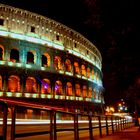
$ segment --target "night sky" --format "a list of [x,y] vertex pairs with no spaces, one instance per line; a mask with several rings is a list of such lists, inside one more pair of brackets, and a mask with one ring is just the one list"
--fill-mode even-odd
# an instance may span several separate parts
[[138,20],[140,16],[139,14],[140,12],[137,1],[135,0],[12,0],[0,0],[0,3],[6,4],[24,9],[41,14],[57,21],[64,24],[80,33],[90,40],[98,48],[101,53],[103,60],[102,62],[103,66],[102,70],[103,72],[103,85],[105,89],[104,94],[106,104],[108,105],[112,104],[122,98],[126,99],[129,98],[128,94],[129,90],[136,84],[136,80],[140,77],[140,53],[139,49],[140,47],[139,43],[140,39],[139,30],[139,24],[140,24]]

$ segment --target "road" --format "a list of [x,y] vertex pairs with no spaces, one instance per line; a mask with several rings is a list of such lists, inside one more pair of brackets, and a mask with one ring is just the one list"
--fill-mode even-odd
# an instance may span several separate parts
[[[24,127],[26,126],[17,127],[16,129],[16,133],[23,133],[28,131],[29,132],[34,132],[45,131],[47,127],[46,126],[42,126],[38,125],[39,126],[28,126]],[[65,131],[61,132],[57,132],[57,140],[74,140],[74,132],[72,131]],[[26,137],[16,138],[16,140],[49,140],[50,138],[49,134],[46,134],[42,135],[30,136]],[[84,131],[79,131],[79,134],[80,140],[89,140],[89,131],[87,130],[82,130]],[[99,128],[98,130],[97,128],[93,130],[93,133],[94,137],[99,137]],[[6,140],[10,140],[10,128],[8,128],[8,139]],[[103,135],[105,135],[105,128],[103,128]],[[111,130],[110,128],[110,132],[111,134]]]
[[[48,121],[35,121],[33,120],[28,123],[30,121],[25,120],[27,121],[24,120],[24,122],[20,120],[21,121],[17,120],[19,121],[16,121],[16,134],[21,134],[19,135],[24,134],[24,136],[25,136],[25,133],[28,134],[35,133],[39,135],[31,136],[21,137],[20,138],[16,138],[16,140],[48,140],[50,139],[50,135],[48,134],[46,134],[47,132],[44,131],[49,131],[50,127],[49,123],[49,119]],[[57,132],[57,140],[74,140],[74,131],[65,131],[67,130],[63,131]],[[60,121],[57,125],[57,129],[70,129],[74,128],[72,122],[67,122],[60,123]],[[87,130],[80,130],[79,133],[80,140],[89,140],[89,131]],[[99,138],[99,130],[96,120],[94,123],[93,121],[93,126],[97,128],[93,129],[93,136],[96,137],[98,136]],[[88,125],[87,121],[84,121],[79,123],[79,129],[82,128],[88,127]],[[8,125],[7,136],[8,136],[7,140],[10,140],[10,124]],[[102,128],[103,131],[102,132],[104,136],[106,132],[105,128]],[[45,132],[45,134],[41,135],[39,132]],[[0,134],[2,134],[2,132],[0,129]],[[110,129],[110,134],[111,132],[111,127]],[[101,124],[104,125],[104,124],[105,123]]]

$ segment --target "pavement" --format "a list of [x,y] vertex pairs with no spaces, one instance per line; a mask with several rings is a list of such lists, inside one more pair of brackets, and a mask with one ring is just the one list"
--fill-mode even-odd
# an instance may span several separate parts
[[98,137],[97,137],[93,140],[140,140],[140,127],[138,126],[133,126],[133,127],[122,130],[123,131],[116,132],[113,134],[108,135],[110,136],[102,136],[102,138]]

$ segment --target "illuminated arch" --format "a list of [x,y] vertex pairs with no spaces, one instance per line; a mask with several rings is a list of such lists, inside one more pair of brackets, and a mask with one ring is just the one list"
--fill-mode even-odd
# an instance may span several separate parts
[[78,62],[74,62],[74,70],[75,74],[80,74],[80,71]]
[[97,93],[96,88],[94,88],[93,93],[94,99],[98,98],[97,97]]
[[61,95],[62,93],[62,82],[60,81],[56,81],[55,84],[55,94]]
[[54,68],[57,70],[62,70],[62,65],[61,58],[59,56],[55,56],[54,59]]
[[0,74],[0,92],[2,89],[2,76]]
[[42,55],[42,66],[49,67],[50,67],[50,60],[51,62],[50,55],[47,53],[46,53]]
[[98,83],[99,79],[99,76],[97,72],[96,72],[95,76],[96,74],[96,80]]
[[26,91],[28,92],[32,92],[30,93],[36,92],[36,81],[34,77],[28,77],[26,80]]
[[84,98],[87,97],[87,86],[84,85],[82,90],[82,94]]
[[81,72],[82,76],[86,76],[86,70],[85,65],[82,65],[81,68]]
[[50,80],[48,79],[43,79],[42,82],[41,89],[41,93],[45,93],[50,94],[51,92],[51,87]]
[[10,56],[10,61],[15,62],[19,62],[19,51],[16,49],[11,49]]
[[69,82],[67,82],[66,87],[66,95],[71,96],[72,94],[72,84]]
[[4,48],[1,44],[0,46],[0,60],[3,60],[4,58]]
[[90,68],[88,66],[87,71],[87,77],[90,78],[91,72]]
[[91,98],[92,98],[92,87],[89,87],[88,93],[88,97]]
[[28,51],[27,54],[27,64],[34,64],[36,61],[35,52],[33,51]]
[[20,90],[20,78],[18,76],[12,75],[8,78],[8,90],[11,92],[19,92]]
[[79,84],[75,84],[75,94],[76,96],[80,96],[81,94],[80,85]]
[[92,68],[92,80],[94,80],[94,70]]
[[66,59],[65,64],[65,69],[67,72],[71,72],[72,66],[71,65],[71,61],[68,59]]

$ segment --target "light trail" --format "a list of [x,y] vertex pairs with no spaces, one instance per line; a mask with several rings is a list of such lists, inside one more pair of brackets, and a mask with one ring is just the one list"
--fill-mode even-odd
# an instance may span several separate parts
[[[50,124],[50,120],[45,120],[31,119],[16,119],[16,123],[17,125],[32,124]],[[59,124],[74,124],[74,120],[56,120],[56,123]],[[87,120],[79,120],[78,122],[80,125],[80,123],[84,124],[88,124],[90,122]],[[9,119],[11,118],[7,119],[7,124],[11,124],[11,119]],[[92,123],[99,123],[99,121],[97,120],[92,120]],[[103,120],[102,119],[101,123],[105,123],[107,121]],[[0,118],[0,126],[2,123],[2,118]],[[116,120],[114,120],[113,123],[118,123],[118,121]],[[108,123],[111,123],[111,120],[108,120]]]

